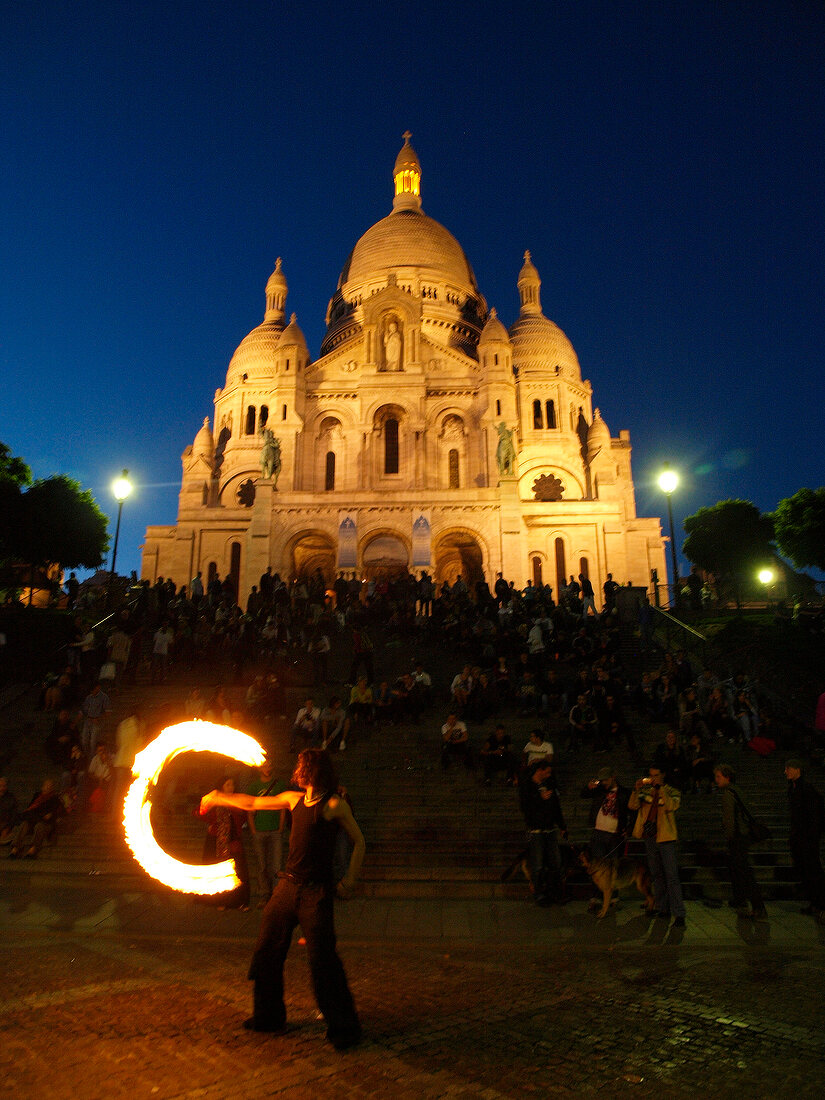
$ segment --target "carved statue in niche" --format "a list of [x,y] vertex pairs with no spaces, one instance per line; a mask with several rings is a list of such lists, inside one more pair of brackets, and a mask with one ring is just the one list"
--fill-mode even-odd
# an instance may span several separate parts
[[277,488],[277,483],[281,467],[281,459],[280,440],[275,437],[271,429],[265,427],[261,432],[263,439],[263,444],[261,452],[261,467],[262,477],[273,481],[273,488]]
[[402,370],[402,336],[397,322],[393,320],[389,323],[383,339],[385,354],[385,371],[390,372],[398,372]]
[[445,418],[442,428],[442,438],[446,441],[457,441],[462,439],[464,435],[464,424],[460,417],[454,415],[450,415]]
[[543,474],[534,481],[533,488],[535,500],[541,502],[554,502],[562,500],[564,491],[564,485],[558,478],[551,474]]
[[496,459],[500,475],[510,475],[514,473],[516,454],[513,439],[513,430],[508,428],[503,421],[497,425],[499,440],[496,451]]

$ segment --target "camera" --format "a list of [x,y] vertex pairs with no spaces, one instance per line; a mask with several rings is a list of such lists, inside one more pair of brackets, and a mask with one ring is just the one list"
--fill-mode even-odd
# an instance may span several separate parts
[[647,786],[651,786],[653,782],[651,778],[649,777],[644,777],[641,781],[643,785]]

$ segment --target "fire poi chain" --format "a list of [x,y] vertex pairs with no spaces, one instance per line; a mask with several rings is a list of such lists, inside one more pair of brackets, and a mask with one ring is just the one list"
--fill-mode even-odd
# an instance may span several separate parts
[[132,767],[133,781],[125,798],[123,819],[126,840],[136,860],[149,875],[173,889],[186,893],[212,895],[230,891],[239,884],[233,860],[207,865],[188,864],[174,858],[164,851],[155,839],[151,823],[151,792],[166,764],[183,752],[211,752],[227,756],[249,766],[261,766],[266,753],[257,741],[247,734],[227,726],[195,719],[167,727],[145,749],[138,753]]

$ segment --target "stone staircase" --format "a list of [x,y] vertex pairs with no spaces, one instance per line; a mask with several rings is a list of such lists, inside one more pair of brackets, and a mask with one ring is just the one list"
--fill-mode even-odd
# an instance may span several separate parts
[[[416,725],[407,722],[352,732],[346,753],[335,753],[342,779],[367,840],[367,855],[362,874],[362,889],[368,896],[528,897],[527,886],[518,869],[506,883],[501,879],[526,846],[516,790],[499,783],[484,787],[479,774],[454,766],[444,774],[439,767],[440,732],[447,684],[460,660],[454,654],[429,653],[439,704]],[[119,819],[89,813],[65,820],[55,843],[45,846],[36,861],[1,859],[6,874],[56,876],[62,885],[81,887],[88,876],[104,876],[115,890],[166,890],[141,870],[126,847]],[[753,811],[771,827],[774,838],[751,853],[766,899],[792,898],[796,886],[788,853],[785,785],[780,755],[764,760],[736,746],[723,745],[716,755],[736,768],[743,793]],[[199,862],[205,827],[194,813],[199,795],[217,784],[228,762],[202,754],[179,758],[166,772],[174,787],[161,785],[154,802],[165,802],[166,813],[155,813],[157,838],[170,852],[187,861]],[[681,873],[687,897],[725,900],[729,895],[729,878],[723,857],[718,799],[715,794],[685,795],[679,815]],[[32,709],[37,696],[30,692],[0,712],[0,727],[4,734],[27,727],[7,771],[12,788],[23,803],[51,769],[41,749],[53,717]],[[570,758],[561,751],[567,730],[559,717],[551,722],[550,738],[556,746],[559,784],[572,842],[586,843],[588,802],[579,797],[579,790],[609,758],[585,753]],[[170,684],[156,687],[144,682],[112,689],[111,729],[138,701],[150,717],[167,725],[192,685],[193,674],[179,672]],[[287,776],[291,770],[286,721],[279,719],[261,737],[281,774]],[[638,742],[650,751],[664,738],[664,726],[649,726],[630,710]],[[525,743],[533,723],[504,711],[501,716],[518,750]],[[621,781],[630,786],[640,772],[622,748],[611,755]],[[291,717],[306,692],[302,667],[293,667],[287,710]],[[388,676],[402,663],[401,651],[376,649],[376,656]],[[575,871],[568,882],[571,895],[589,896],[589,881]],[[484,726],[471,726],[471,739],[477,750],[494,723],[490,719]],[[194,676],[215,684],[214,669],[195,672]]]

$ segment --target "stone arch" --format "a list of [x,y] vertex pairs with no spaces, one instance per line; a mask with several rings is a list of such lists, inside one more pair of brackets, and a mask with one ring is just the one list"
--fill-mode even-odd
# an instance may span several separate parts
[[487,557],[482,539],[476,533],[465,528],[451,528],[440,533],[435,537],[433,546],[434,580],[439,585],[448,580],[451,585],[460,573],[471,591],[476,582],[484,579],[484,569]]
[[234,508],[239,506],[237,495],[241,485],[249,479],[256,483],[260,476],[260,468],[255,468],[234,472],[221,487],[218,494],[221,505]]
[[398,532],[389,528],[378,528],[365,535],[360,544],[358,556],[361,566],[361,575],[368,579],[383,577],[391,578],[407,572],[409,568],[410,558],[410,542]]
[[441,416],[440,429],[437,436],[438,452],[439,488],[459,488],[468,484],[467,437],[465,419],[457,413],[450,411]]
[[319,569],[328,584],[335,580],[336,548],[334,538],[325,532],[317,530],[306,530],[297,534],[291,541],[288,553],[288,559],[291,571],[290,576],[309,578]]
[[327,414],[317,422],[313,440],[314,487],[316,491],[325,491],[330,489],[329,481],[330,457],[332,454],[333,483],[332,488],[342,488],[341,475],[346,469],[347,456],[346,449],[346,438],[342,422],[336,414]]
[[399,477],[403,483],[411,483],[413,446],[410,434],[408,412],[404,407],[393,403],[383,403],[375,409],[372,415],[372,433],[371,440],[373,485],[397,484]]
[[535,500],[534,484],[539,477],[546,474],[559,479],[564,487],[563,500],[582,500],[586,498],[585,485],[582,476],[566,466],[551,464],[539,457],[523,465],[519,464],[519,496],[521,500]]

